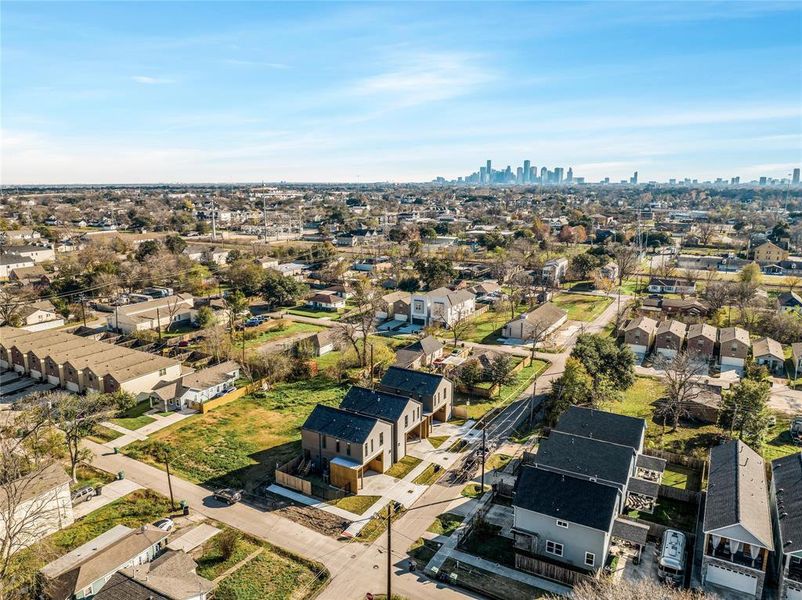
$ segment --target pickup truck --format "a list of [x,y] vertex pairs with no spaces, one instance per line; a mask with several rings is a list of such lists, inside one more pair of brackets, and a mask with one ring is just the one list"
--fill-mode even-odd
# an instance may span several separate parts
[[215,491],[213,495],[215,499],[219,500],[228,504],[232,505],[240,501],[242,497],[242,491],[229,488],[226,488]]

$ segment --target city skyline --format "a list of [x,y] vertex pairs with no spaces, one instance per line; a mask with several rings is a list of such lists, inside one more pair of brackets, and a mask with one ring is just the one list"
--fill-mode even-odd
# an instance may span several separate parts
[[513,4],[285,3],[6,3],[2,20],[2,181],[10,184],[288,181],[293,182],[423,182],[469,174],[488,155],[498,164],[519,166],[527,156],[540,170],[543,156],[589,182],[626,180],[637,170],[642,181],[689,177],[700,181],[739,176],[742,181],[787,177],[802,161],[802,48],[799,3],[517,3]]

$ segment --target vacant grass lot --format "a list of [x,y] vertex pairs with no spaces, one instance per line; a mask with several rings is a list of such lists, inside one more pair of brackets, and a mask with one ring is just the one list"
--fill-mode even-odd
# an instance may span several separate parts
[[[663,436],[662,422],[655,419],[653,415],[657,403],[664,393],[664,386],[660,381],[648,378],[638,377],[634,385],[624,392],[623,401],[608,406],[612,412],[645,419],[647,424],[646,447],[659,448],[682,454],[690,454],[700,458],[707,458],[709,448],[717,444],[720,436],[729,434],[716,425],[684,421],[673,432],[668,425]],[[790,421],[788,417],[777,414],[777,424],[771,429],[761,452],[765,460],[771,460],[799,451],[792,443],[789,431]]]
[[[507,311],[497,312],[491,309],[478,316],[474,317],[470,322],[470,326],[462,336],[463,340],[479,343],[492,344],[497,343],[497,338],[501,337],[501,329],[507,322],[511,320],[511,313]],[[447,337],[449,332],[443,332],[443,337]],[[516,311],[516,315],[523,311],[523,307],[520,311]]]
[[174,473],[193,482],[214,486],[222,485],[253,489],[261,482],[272,481],[275,467],[298,455],[300,451],[300,427],[316,404],[338,405],[346,390],[327,377],[318,376],[308,380],[278,385],[268,392],[258,392],[204,414],[195,415],[156,433],[148,440],[129,445],[123,451],[130,456],[163,468],[153,457],[153,442],[164,440],[176,449],[176,457],[171,465]]
[[510,383],[502,387],[497,395],[489,399],[464,396],[455,399],[455,404],[464,404],[469,400],[468,419],[478,419],[494,408],[505,405],[517,399],[539,374],[543,372],[548,366],[547,362],[536,359],[528,366],[517,372]]
[[246,340],[245,345],[246,349],[251,348],[257,348],[265,343],[272,342],[293,336],[300,333],[315,333],[324,329],[323,327],[305,323],[286,322],[283,324],[268,328],[258,332],[256,336],[250,339]]
[[122,436],[123,434],[119,432],[102,425],[96,425],[93,429],[93,434],[87,437],[91,440],[101,444],[112,441]]
[[614,300],[609,297],[581,294],[556,294],[551,302],[568,313],[568,320],[587,321],[592,321],[600,315]]
[[314,309],[303,305],[299,305],[283,311],[289,314],[312,318],[328,318],[336,321],[346,311],[341,309],[336,311],[332,311],[321,309]]
[[322,565],[295,556],[267,543],[237,532],[238,536],[232,554],[225,558],[219,545],[223,535],[236,530],[226,529],[225,533],[220,533],[204,545],[203,553],[198,560],[198,574],[211,580],[217,577],[255,552],[261,549],[261,553],[240,567],[220,581],[215,592],[215,598],[225,600],[279,600],[311,597],[328,582],[329,574]]
[[151,409],[150,402],[146,400],[137,404],[124,412],[117,418],[110,419],[111,422],[119,426],[132,430],[136,430],[146,425],[155,421],[154,417],[143,414]]

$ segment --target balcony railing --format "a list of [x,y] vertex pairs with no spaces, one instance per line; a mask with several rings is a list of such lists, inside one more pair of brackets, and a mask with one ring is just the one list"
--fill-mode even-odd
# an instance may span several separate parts
[[735,564],[762,571],[764,564],[764,553],[762,549],[757,558],[753,560],[749,552],[744,553],[743,548],[733,555],[723,541],[714,551],[711,541],[707,544],[706,555]]
[[798,563],[789,565],[786,576],[786,578],[799,583],[802,583],[802,563]]

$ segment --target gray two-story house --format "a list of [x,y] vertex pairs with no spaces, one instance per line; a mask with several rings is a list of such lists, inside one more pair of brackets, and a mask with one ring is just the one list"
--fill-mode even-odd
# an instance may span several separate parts
[[541,442],[536,455],[526,459],[516,484],[513,502],[514,516],[513,534],[517,568],[571,584],[579,582],[583,577],[595,577],[606,563],[612,538],[622,539],[635,544],[642,550],[646,543],[648,527],[620,517],[626,508],[631,507],[648,512],[654,510],[665,461],[642,454],[646,425],[643,420],[580,407],[569,407],[547,438]]
[[775,559],[774,565],[778,583],[778,600],[802,600],[802,451],[794,454],[772,461],[771,466],[772,472],[771,505],[774,522]]
[[750,597],[761,598],[770,554],[774,548],[771,521],[769,513],[765,463],[755,451],[739,440],[733,440],[715,447],[711,450],[708,483],[703,524],[704,538],[703,542],[702,581],[704,587],[713,591],[734,592]]
[[387,423],[391,426],[392,461],[396,462],[407,455],[407,444],[408,440],[424,438],[421,434],[426,428],[422,427],[423,415],[423,407],[421,403],[408,397],[353,385],[348,391],[340,404],[340,408],[355,413],[375,418]]
[[317,405],[302,426],[302,446],[304,457],[312,459],[322,473],[328,473],[331,484],[354,493],[363,487],[365,471],[372,470],[382,474],[393,464],[392,455],[392,426],[386,421],[341,409],[324,405]]
[[418,401],[422,404],[424,417],[428,422],[426,437],[431,429],[434,419],[445,423],[451,417],[453,397],[453,383],[447,378],[442,375],[398,367],[390,366],[382,378],[380,384],[381,389],[388,392],[408,397]]

